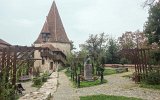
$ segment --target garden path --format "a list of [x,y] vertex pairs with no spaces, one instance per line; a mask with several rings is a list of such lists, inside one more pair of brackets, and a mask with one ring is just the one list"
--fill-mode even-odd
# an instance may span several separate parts
[[160,100],[160,92],[159,90],[147,89],[143,88],[139,88],[138,84],[136,84],[132,81],[131,80],[131,79],[124,77],[121,76],[132,74],[131,73],[133,72],[125,72],[127,73],[116,74],[104,76],[104,78],[109,82],[98,86],[89,87],[85,88],[76,89],[76,91],[79,96],[94,95],[100,94],[113,95],[121,96],[132,97],[141,98],[145,100]]
[[53,96],[53,100],[79,100],[79,98],[77,94],[76,93],[76,89],[73,88],[71,83],[66,75],[65,76],[64,70],[60,72],[59,71],[58,85],[57,91],[56,92]]
[[25,90],[24,92],[23,90],[23,94],[28,94],[26,93],[34,92],[38,90],[37,88],[32,86],[33,82],[31,81],[27,81],[29,82],[23,82],[21,83]]
[[79,100],[79,96],[96,95],[100,94],[111,95],[121,96],[132,97],[141,98],[145,100],[160,100],[160,91],[158,90],[149,89],[141,88],[130,79],[122,76],[131,74],[132,73],[131,71],[129,72],[118,74],[108,75],[103,77],[109,82],[104,84],[91,87],[81,88],[73,88],[71,84],[71,83],[68,78],[64,73],[64,71],[60,71],[62,72],[59,72],[59,86],[57,91],[54,95],[53,100]]

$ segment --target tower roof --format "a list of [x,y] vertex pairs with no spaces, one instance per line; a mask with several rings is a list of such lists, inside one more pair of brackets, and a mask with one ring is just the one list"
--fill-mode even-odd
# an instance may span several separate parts
[[47,20],[44,24],[43,29],[42,27],[41,33],[50,33],[48,27],[48,25]]
[[46,18],[46,22],[44,24],[40,34],[39,35],[37,39],[34,43],[41,43],[43,42],[42,33],[50,33],[50,38],[48,42],[61,42],[68,43],[70,42],[68,38],[64,28],[63,25],[63,24],[60,17],[55,1],[53,1],[53,3],[51,7],[47,17]]

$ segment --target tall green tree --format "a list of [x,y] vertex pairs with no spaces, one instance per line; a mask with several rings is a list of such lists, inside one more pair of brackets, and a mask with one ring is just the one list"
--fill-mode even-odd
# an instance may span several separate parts
[[159,2],[159,0],[146,0],[144,3],[144,7],[147,6],[151,6],[155,4],[157,2]]
[[119,59],[120,60],[118,53],[119,55],[118,51],[119,53],[119,46],[117,44],[116,40],[115,40],[112,38],[110,38],[108,43],[108,47],[106,53],[106,63],[115,64],[115,63],[119,63]]
[[94,59],[94,61],[99,62],[100,62],[102,58],[104,55],[106,45],[106,41],[108,40],[107,36],[109,36],[104,33],[99,33],[101,34],[94,34],[96,35],[93,34],[92,33],[86,41],[85,44],[81,44],[81,46],[80,44],[81,50],[86,50],[84,51],[88,52],[88,54],[92,55],[92,56]]
[[157,2],[156,4],[150,7],[149,11],[149,15],[148,20],[145,24],[144,32],[148,38],[148,40],[149,44],[156,43],[159,45],[160,45],[160,2]]
[[76,49],[76,48],[73,41],[71,39],[70,43],[71,47],[70,49],[71,51]]

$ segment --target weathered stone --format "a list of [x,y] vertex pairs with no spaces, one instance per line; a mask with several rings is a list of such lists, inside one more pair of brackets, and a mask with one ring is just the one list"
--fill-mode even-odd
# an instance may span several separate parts
[[86,64],[84,67],[84,74],[85,80],[90,80],[88,81],[92,80],[92,64]]
[[31,92],[28,94],[27,94],[19,99],[20,100],[48,100],[49,96],[50,98],[56,90],[57,88],[57,80],[58,76],[57,78],[58,75],[57,74],[59,73],[55,72],[53,73],[52,74],[46,83],[44,83],[44,84],[39,90],[35,92]]

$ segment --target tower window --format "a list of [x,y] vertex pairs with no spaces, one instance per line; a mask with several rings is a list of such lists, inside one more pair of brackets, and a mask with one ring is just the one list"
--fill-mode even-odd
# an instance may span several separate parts
[[48,42],[50,37],[50,33],[41,33],[42,35],[43,42]]

